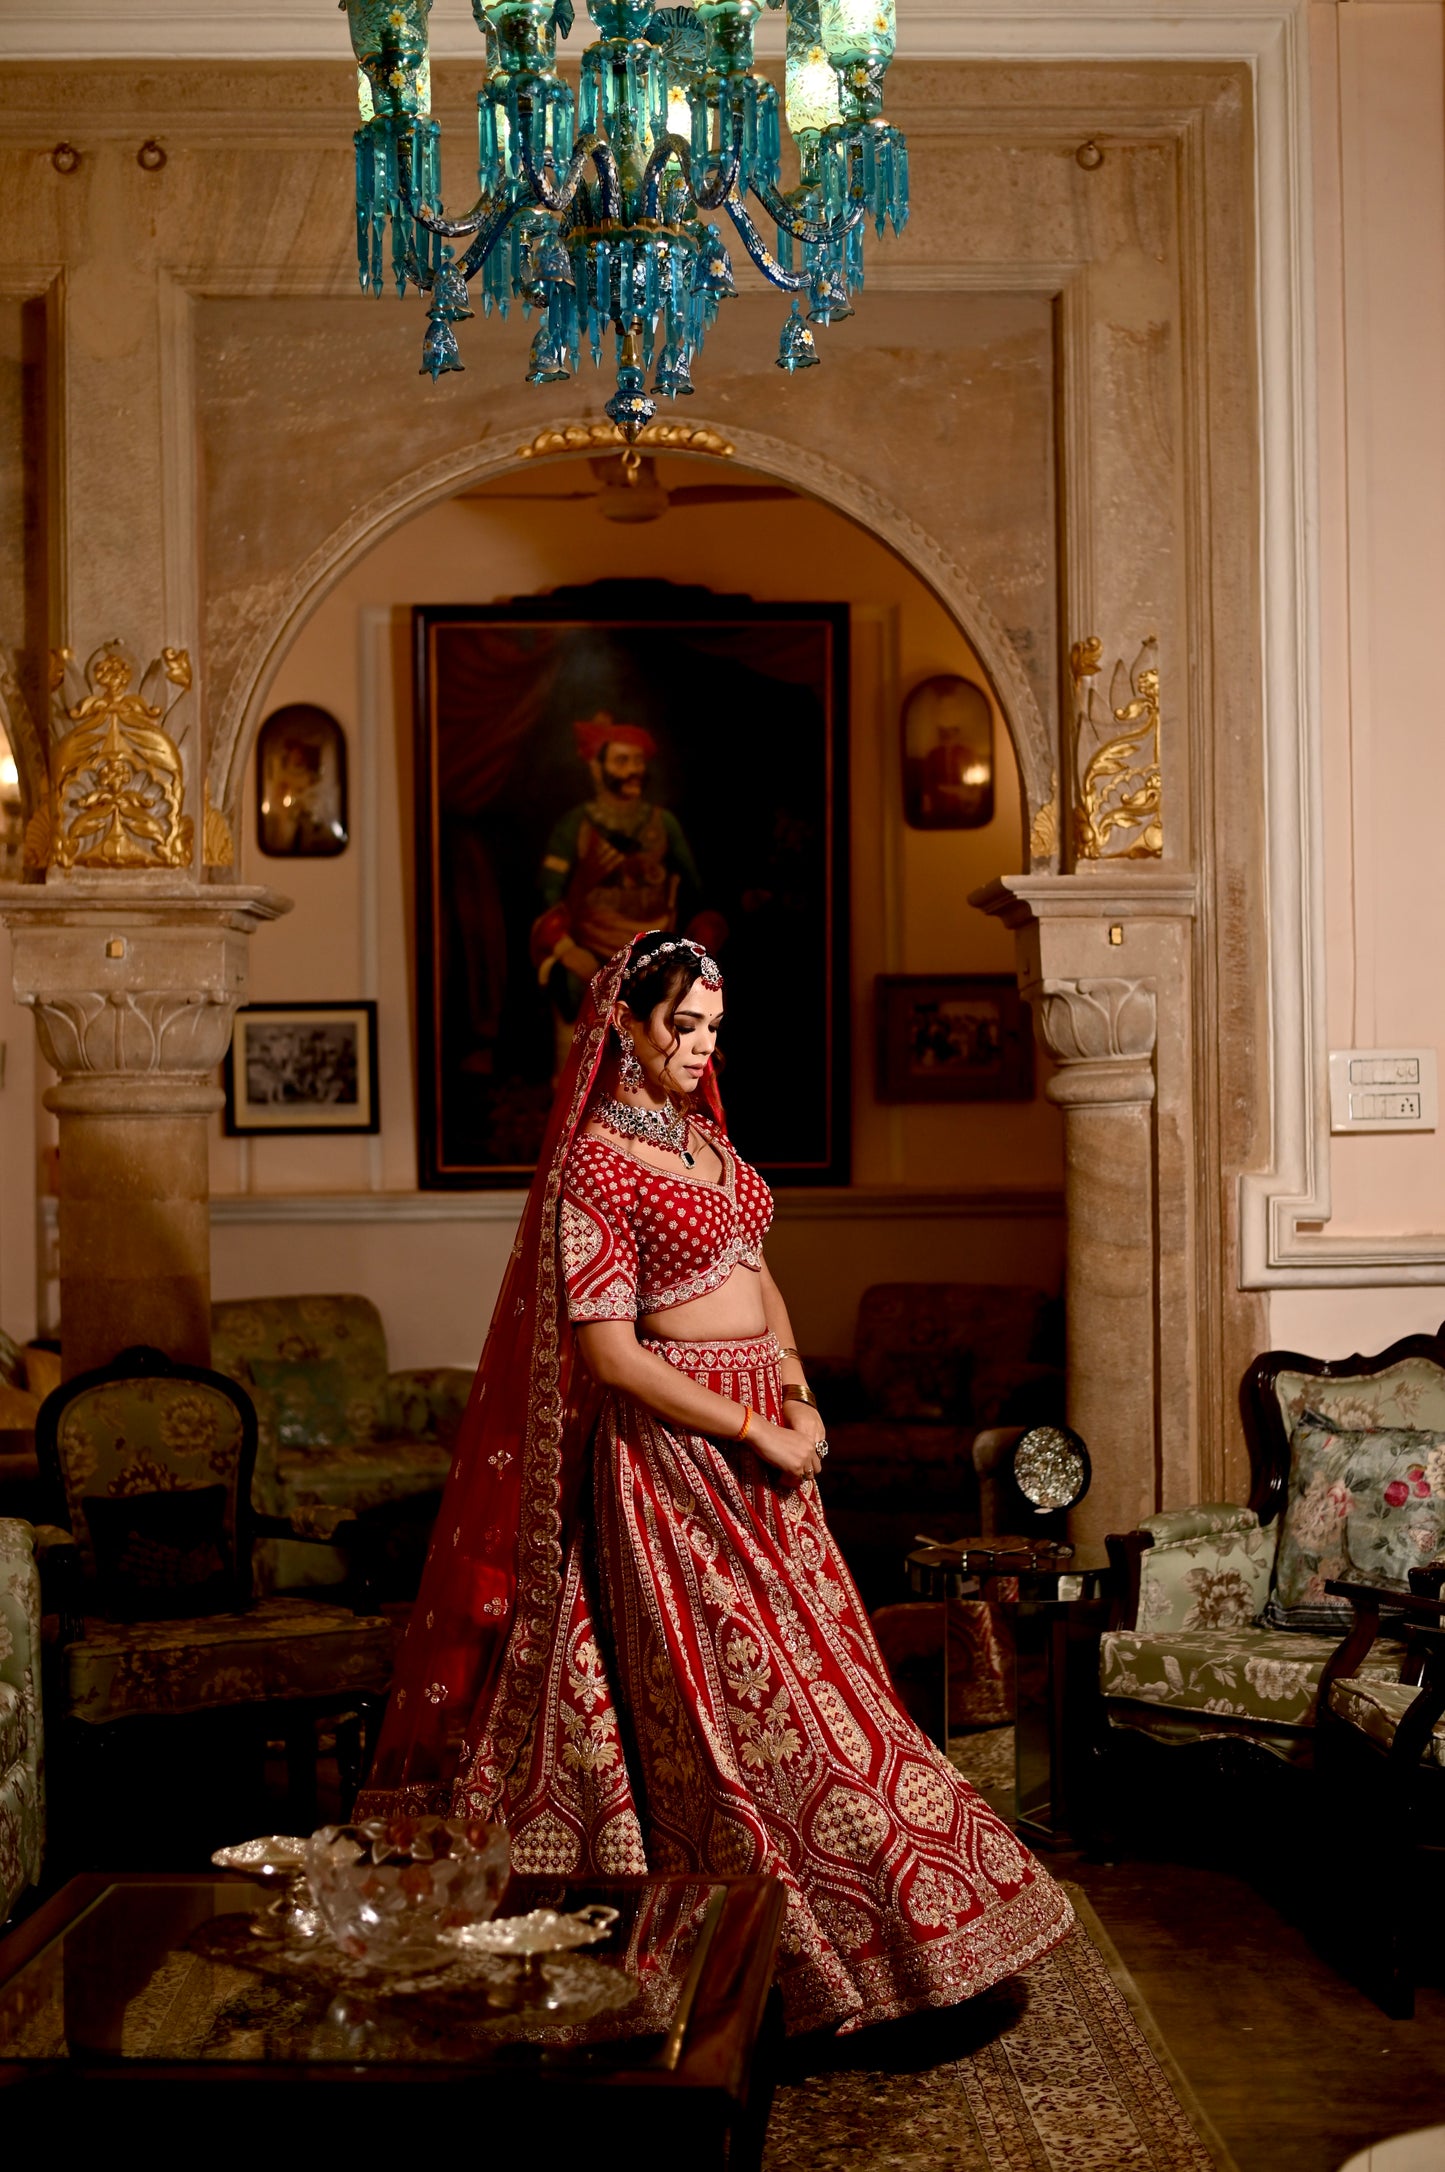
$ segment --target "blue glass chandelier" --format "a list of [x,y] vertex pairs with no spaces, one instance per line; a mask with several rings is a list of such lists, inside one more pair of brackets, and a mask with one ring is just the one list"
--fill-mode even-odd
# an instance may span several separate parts
[[[573,0],[471,0],[486,45],[487,73],[478,97],[480,199],[466,217],[446,218],[440,202],[439,124],[430,117],[429,0],[344,0],[358,66],[361,124],[355,136],[359,273],[362,289],[380,295],[389,269],[400,294],[411,284],[431,299],[421,367],[434,378],[463,367],[454,327],[471,316],[475,280],[484,314],[518,304],[538,317],[526,378],[534,384],[563,382],[577,369],[584,342],[597,366],[611,341],[617,384],[605,410],[630,445],[656,413],[656,398],[692,394],[692,367],[720,304],[737,292],[728,250],[709,213],[726,213],[749,256],[770,283],[792,297],[776,360],[790,373],[819,361],[813,329],[852,315],[851,295],[863,285],[865,224],[901,231],[909,204],[904,136],[882,118],[882,85],[895,43],[895,0],[787,0],[786,121],[798,148],[799,185],[783,190],[778,92],[754,67],[754,26],[768,0],[698,0],[698,5],[655,8],[649,0],[588,0],[597,38],[581,55],[580,98],[557,72],[555,40],[573,27]],[[771,250],[747,199],[751,197],[777,235]]]

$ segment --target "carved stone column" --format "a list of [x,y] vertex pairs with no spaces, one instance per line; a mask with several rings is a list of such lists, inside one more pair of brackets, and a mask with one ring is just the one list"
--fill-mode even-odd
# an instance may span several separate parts
[[1156,1422],[1153,1319],[1155,1314],[1153,1123],[1156,996],[1152,982],[1121,979],[1044,980],[1027,990],[1057,1068],[1045,1091],[1065,1111],[1067,1379],[1069,1420],[1091,1445],[1095,1479],[1077,1514],[1078,1535],[1096,1545],[1107,1531],[1129,1529],[1153,1509]]
[[185,1363],[210,1361],[210,1295],[208,1127],[223,1098],[215,1079],[245,987],[249,937],[255,928],[287,909],[286,900],[255,886],[138,883],[103,875],[14,889],[0,904],[0,917],[13,932],[16,997],[32,1008],[43,1055],[61,1076],[44,1098],[59,1119],[61,1318],[66,1375],[104,1363],[130,1344],[150,1343]]
[[1068,1416],[1091,1450],[1092,1488],[1072,1520],[1074,1537],[1090,1557],[1102,1559],[1104,1534],[1129,1529],[1157,1508],[1198,1498],[1197,1368],[1202,1336],[1194,1244],[1195,1200],[1189,1041],[1189,925],[1193,911],[1193,883],[1178,874],[1131,869],[1122,874],[1011,877],[976,894],[973,903],[1003,918],[1017,933],[1020,985],[1033,1006],[1056,1069],[1045,1090],[1065,1115]]

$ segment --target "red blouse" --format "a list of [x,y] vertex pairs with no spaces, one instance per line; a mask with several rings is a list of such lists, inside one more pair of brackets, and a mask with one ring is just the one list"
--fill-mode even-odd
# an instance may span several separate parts
[[575,1142],[567,1163],[560,1214],[559,1239],[569,1318],[575,1322],[639,1317],[680,1305],[723,1285],[737,1264],[760,1268],[762,1243],[773,1216],[772,1196],[761,1176],[737,1156],[723,1133],[711,1124],[693,1121],[718,1153],[725,1173],[719,1182],[659,1168],[638,1158],[622,1141],[586,1134]]

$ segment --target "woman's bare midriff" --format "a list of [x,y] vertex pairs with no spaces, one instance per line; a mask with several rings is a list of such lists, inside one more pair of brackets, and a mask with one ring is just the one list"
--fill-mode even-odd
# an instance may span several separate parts
[[723,1285],[701,1297],[643,1317],[639,1323],[642,1332],[655,1338],[692,1341],[723,1340],[738,1341],[759,1338],[767,1332],[767,1322],[763,1303],[761,1277],[756,1269],[737,1265]]

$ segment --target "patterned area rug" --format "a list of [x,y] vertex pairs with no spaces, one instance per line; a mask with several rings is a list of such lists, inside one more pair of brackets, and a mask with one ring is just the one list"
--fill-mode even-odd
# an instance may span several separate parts
[[1232,2160],[1190,2096],[1124,1967],[1080,1890],[1067,1887],[1080,1920],[1074,1935],[1032,1970],[968,2004],[818,2047],[798,2045],[776,2091],[764,2154],[764,2172],[1060,2172],[1232,2172]]

